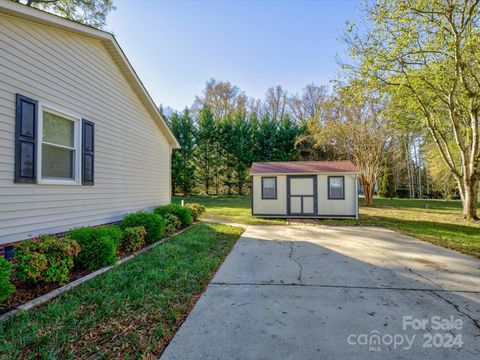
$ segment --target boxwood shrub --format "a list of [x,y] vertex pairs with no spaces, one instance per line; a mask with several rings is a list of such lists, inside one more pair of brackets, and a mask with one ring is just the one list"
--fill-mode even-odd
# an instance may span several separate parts
[[196,221],[204,214],[206,210],[205,206],[202,205],[198,203],[188,203],[184,206],[191,210],[192,216],[194,221]]
[[122,242],[121,246],[123,250],[129,252],[133,252],[138,250],[142,248],[145,243],[146,230],[144,226],[137,226],[135,227],[127,227],[124,231]]
[[76,241],[66,237],[59,239],[52,236],[42,236],[39,241],[27,240],[15,246],[15,254],[14,258],[15,266],[15,276],[19,279],[23,281],[35,283],[40,282],[64,284],[68,282],[70,270],[74,267],[74,259],[79,253],[80,249],[79,245]]
[[160,240],[164,232],[165,222],[163,218],[157,214],[143,211],[133,213],[126,215],[122,222],[121,221],[120,227],[124,230],[129,227],[143,226],[146,230],[145,243],[150,244]]
[[183,226],[192,224],[193,221],[192,212],[189,208],[185,207],[175,204],[170,204],[168,205],[160,206],[155,208],[154,211],[157,215],[163,216],[167,214],[172,214],[178,217]]
[[174,234],[178,228],[182,225],[180,220],[179,220],[177,216],[176,216],[172,214],[168,213],[164,215],[165,223],[165,233],[170,236]]
[[94,270],[114,264],[116,259],[116,252],[123,236],[122,230],[117,226],[102,226],[100,227],[85,227],[72,230],[68,233],[68,236],[78,242],[81,248],[75,263],[77,268],[90,270]]
[[14,285],[12,284],[11,283],[9,278],[10,274],[11,267],[12,267],[9,261],[2,257],[0,257],[0,303],[8,299],[10,295],[15,289]]

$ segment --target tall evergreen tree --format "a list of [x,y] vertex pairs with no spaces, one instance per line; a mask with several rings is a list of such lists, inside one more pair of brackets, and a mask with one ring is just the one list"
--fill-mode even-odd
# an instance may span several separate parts
[[218,146],[217,144],[218,140],[216,137],[217,131],[217,127],[210,106],[204,105],[199,114],[197,123],[198,128],[196,134],[196,158],[197,178],[202,188],[208,196],[210,193],[210,189],[214,184],[216,172],[219,165],[219,157],[217,152]]
[[186,196],[192,192],[195,181],[195,164],[193,163],[195,142],[194,141],[194,125],[193,120],[188,109],[186,109],[180,114],[176,112],[170,116],[170,124],[172,132],[176,137],[181,147],[181,148],[174,151],[172,155],[172,193],[174,194],[177,189]]

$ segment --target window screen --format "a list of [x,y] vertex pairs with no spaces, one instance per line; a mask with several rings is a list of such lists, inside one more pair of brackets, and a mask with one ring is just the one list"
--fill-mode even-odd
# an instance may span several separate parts
[[344,199],[344,178],[343,176],[341,177],[329,177],[328,179],[329,195],[329,199]]
[[274,177],[265,177],[263,178],[262,179],[262,198],[265,199],[275,199],[277,198],[276,189],[276,178]]

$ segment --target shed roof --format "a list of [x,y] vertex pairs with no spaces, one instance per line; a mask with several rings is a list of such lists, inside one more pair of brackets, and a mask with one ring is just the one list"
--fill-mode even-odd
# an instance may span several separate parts
[[142,103],[153,118],[173,148],[179,148],[180,146],[177,140],[161,115],[159,110],[131,65],[114,37],[111,33],[69,20],[47,12],[12,1],[6,0],[0,0],[0,13],[13,16],[30,21],[79,34],[102,41],[102,42],[123,74],[134,90]]
[[257,162],[252,164],[250,172],[250,175],[269,174],[305,174],[328,173],[340,172],[347,173],[355,173],[359,172],[358,168],[350,161],[292,161],[288,162]]

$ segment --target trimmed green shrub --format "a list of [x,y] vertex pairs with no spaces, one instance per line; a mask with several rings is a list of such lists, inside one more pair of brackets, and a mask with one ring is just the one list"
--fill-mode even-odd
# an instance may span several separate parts
[[184,206],[190,209],[194,221],[197,221],[206,211],[206,207],[198,203],[188,203]]
[[181,222],[176,215],[168,213],[164,215],[165,223],[165,233],[170,236],[174,234],[179,227],[181,226]]
[[8,299],[10,295],[15,289],[14,285],[10,283],[9,277],[10,271],[12,266],[11,265],[9,261],[2,257],[0,257],[0,303]]
[[120,227],[124,230],[128,227],[142,226],[146,229],[145,243],[150,244],[160,240],[164,232],[165,222],[163,218],[157,214],[140,211],[142,212],[133,213],[126,215],[122,222],[121,221]]
[[68,282],[70,270],[74,267],[74,258],[79,254],[80,248],[79,244],[74,240],[67,237],[58,239],[53,236],[42,236],[39,241],[27,240],[15,246],[15,254],[14,259],[15,265],[15,276],[19,279],[23,281],[35,283],[40,282],[64,284]]
[[95,270],[115,263],[117,249],[121,242],[123,235],[122,230],[117,226],[104,226],[100,227],[85,227],[72,230],[68,233],[69,237],[78,242],[81,248],[80,252],[76,260],[76,267],[89,270]]
[[167,214],[172,214],[178,217],[182,224],[183,225],[188,225],[192,224],[193,220],[192,212],[189,208],[185,207],[175,204],[168,204],[170,205],[161,206],[154,208],[154,212],[162,217]]
[[145,242],[146,231],[144,226],[137,226],[135,227],[127,227],[124,231],[122,242],[122,249],[128,252],[132,252],[136,251],[140,249],[144,246]]

